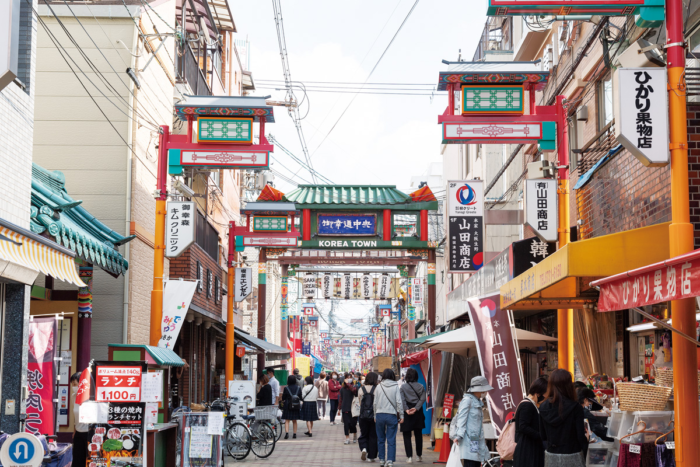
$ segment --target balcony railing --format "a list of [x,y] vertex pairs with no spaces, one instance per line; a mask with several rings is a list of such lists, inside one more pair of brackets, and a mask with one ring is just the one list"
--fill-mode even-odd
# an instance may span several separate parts
[[184,45],[177,57],[177,66],[178,80],[185,82],[189,85],[194,95],[202,95],[207,96],[212,95],[211,90],[207,83],[203,72],[200,68],[196,57],[188,43]]
[[479,61],[484,59],[488,51],[513,51],[512,31],[513,17],[488,17],[478,45],[472,61]]
[[575,153],[577,161],[575,167],[572,167],[572,171],[578,171],[579,176],[585,173],[592,167],[613,148],[619,145],[614,134],[614,127],[615,121],[614,119],[609,123],[597,134],[590,140],[579,150],[571,151]]

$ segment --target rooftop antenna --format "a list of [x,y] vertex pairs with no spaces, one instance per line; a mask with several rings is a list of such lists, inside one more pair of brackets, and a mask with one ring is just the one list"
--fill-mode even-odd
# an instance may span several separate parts
[[461,62],[461,49],[459,49],[458,62]]

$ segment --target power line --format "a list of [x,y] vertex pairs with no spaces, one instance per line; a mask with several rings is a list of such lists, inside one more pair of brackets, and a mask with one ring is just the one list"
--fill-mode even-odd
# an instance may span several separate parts
[[[343,85],[361,85],[365,84],[370,85],[393,86],[435,86],[435,83],[391,83],[369,82],[365,83],[359,82],[339,82],[317,81],[303,81],[304,83],[309,84],[320,84]],[[284,83],[284,80],[260,79],[259,78],[255,80],[258,82]]]
[[[307,92],[315,92],[334,93],[345,94],[343,93],[353,94],[360,95],[358,94],[373,95],[384,95],[411,96],[417,96],[432,97],[436,94],[430,93],[431,94],[408,93],[389,93],[375,92],[353,91],[331,90],[317,90],[311,89]],[[284,90],[279,88],[272,88],[260,86],[257,86],[256,89],[261,89]]]
[[307,165],[279,142],[272,134],[268,134],[268,139],[286,154],[288,155],[300,165],[306,168],[310,173],[312,172],[320,178],[330,184],[334,184],[334,182],[327,177],[324,176],[312,168]]

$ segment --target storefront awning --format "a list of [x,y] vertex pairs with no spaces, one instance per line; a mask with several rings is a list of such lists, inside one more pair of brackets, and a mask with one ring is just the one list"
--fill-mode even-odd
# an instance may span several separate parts
[[176,354],[172,349],[162,348],[156,346],[144,345],[120,344],[109,344],[109,347],[122,350],[131,349],[141,349],[145,351],[144,356],[146,360],[150,364],[155,364],[163,366],[180,367],[184,367],[184,362],[181,357]]
[[446,333],[447,332],[440,332],[442,333],[438,333],[430,335],[426,335],[416,338],[408,340],[404,340],[403,343],[414,344],[421,344],[425,342],[426,340],[431,339]]
[[[443,334],[438,337],[427,341],[421,346],[426,348],[448,352],[464,356],[468,355],[469,350],[475,350],[477,345],[475,332],[473,326],[469,325],[463,327]],[[543,346],[545,342],[557,342],[558,339],[544,335],[516,328],[516,340],[520,348]]]
[[74,259],[74,253],[51,241],[4,220],[0,220],[0,276],[28,284],[32,284],[39,272],[59,280],[74,284],[79,287],[86,287],[79,277]]
[[618,274],[624,271],[641,267],[649,264],[669,259],[669,222],[651,226],[575,242],[569,243],[541,262],[500,287],[501,307],[516,310],[566,308],[582,308],[587,304],[597,303],[597,292],[587,284],[593,279]]
[[237,329],[235,331],[235,338],[240,340],[265,354],[267,360],[276,360],[289,358],[290,354],[289,350],[258,338],[252,336]]

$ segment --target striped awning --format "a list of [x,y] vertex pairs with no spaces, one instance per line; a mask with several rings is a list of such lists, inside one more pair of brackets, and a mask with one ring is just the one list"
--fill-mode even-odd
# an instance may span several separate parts
[[80,278],[73,257],[69,255],[4,226],[0,226],[0,260],[7,261],[69,283],[82,287],[86,286]]

